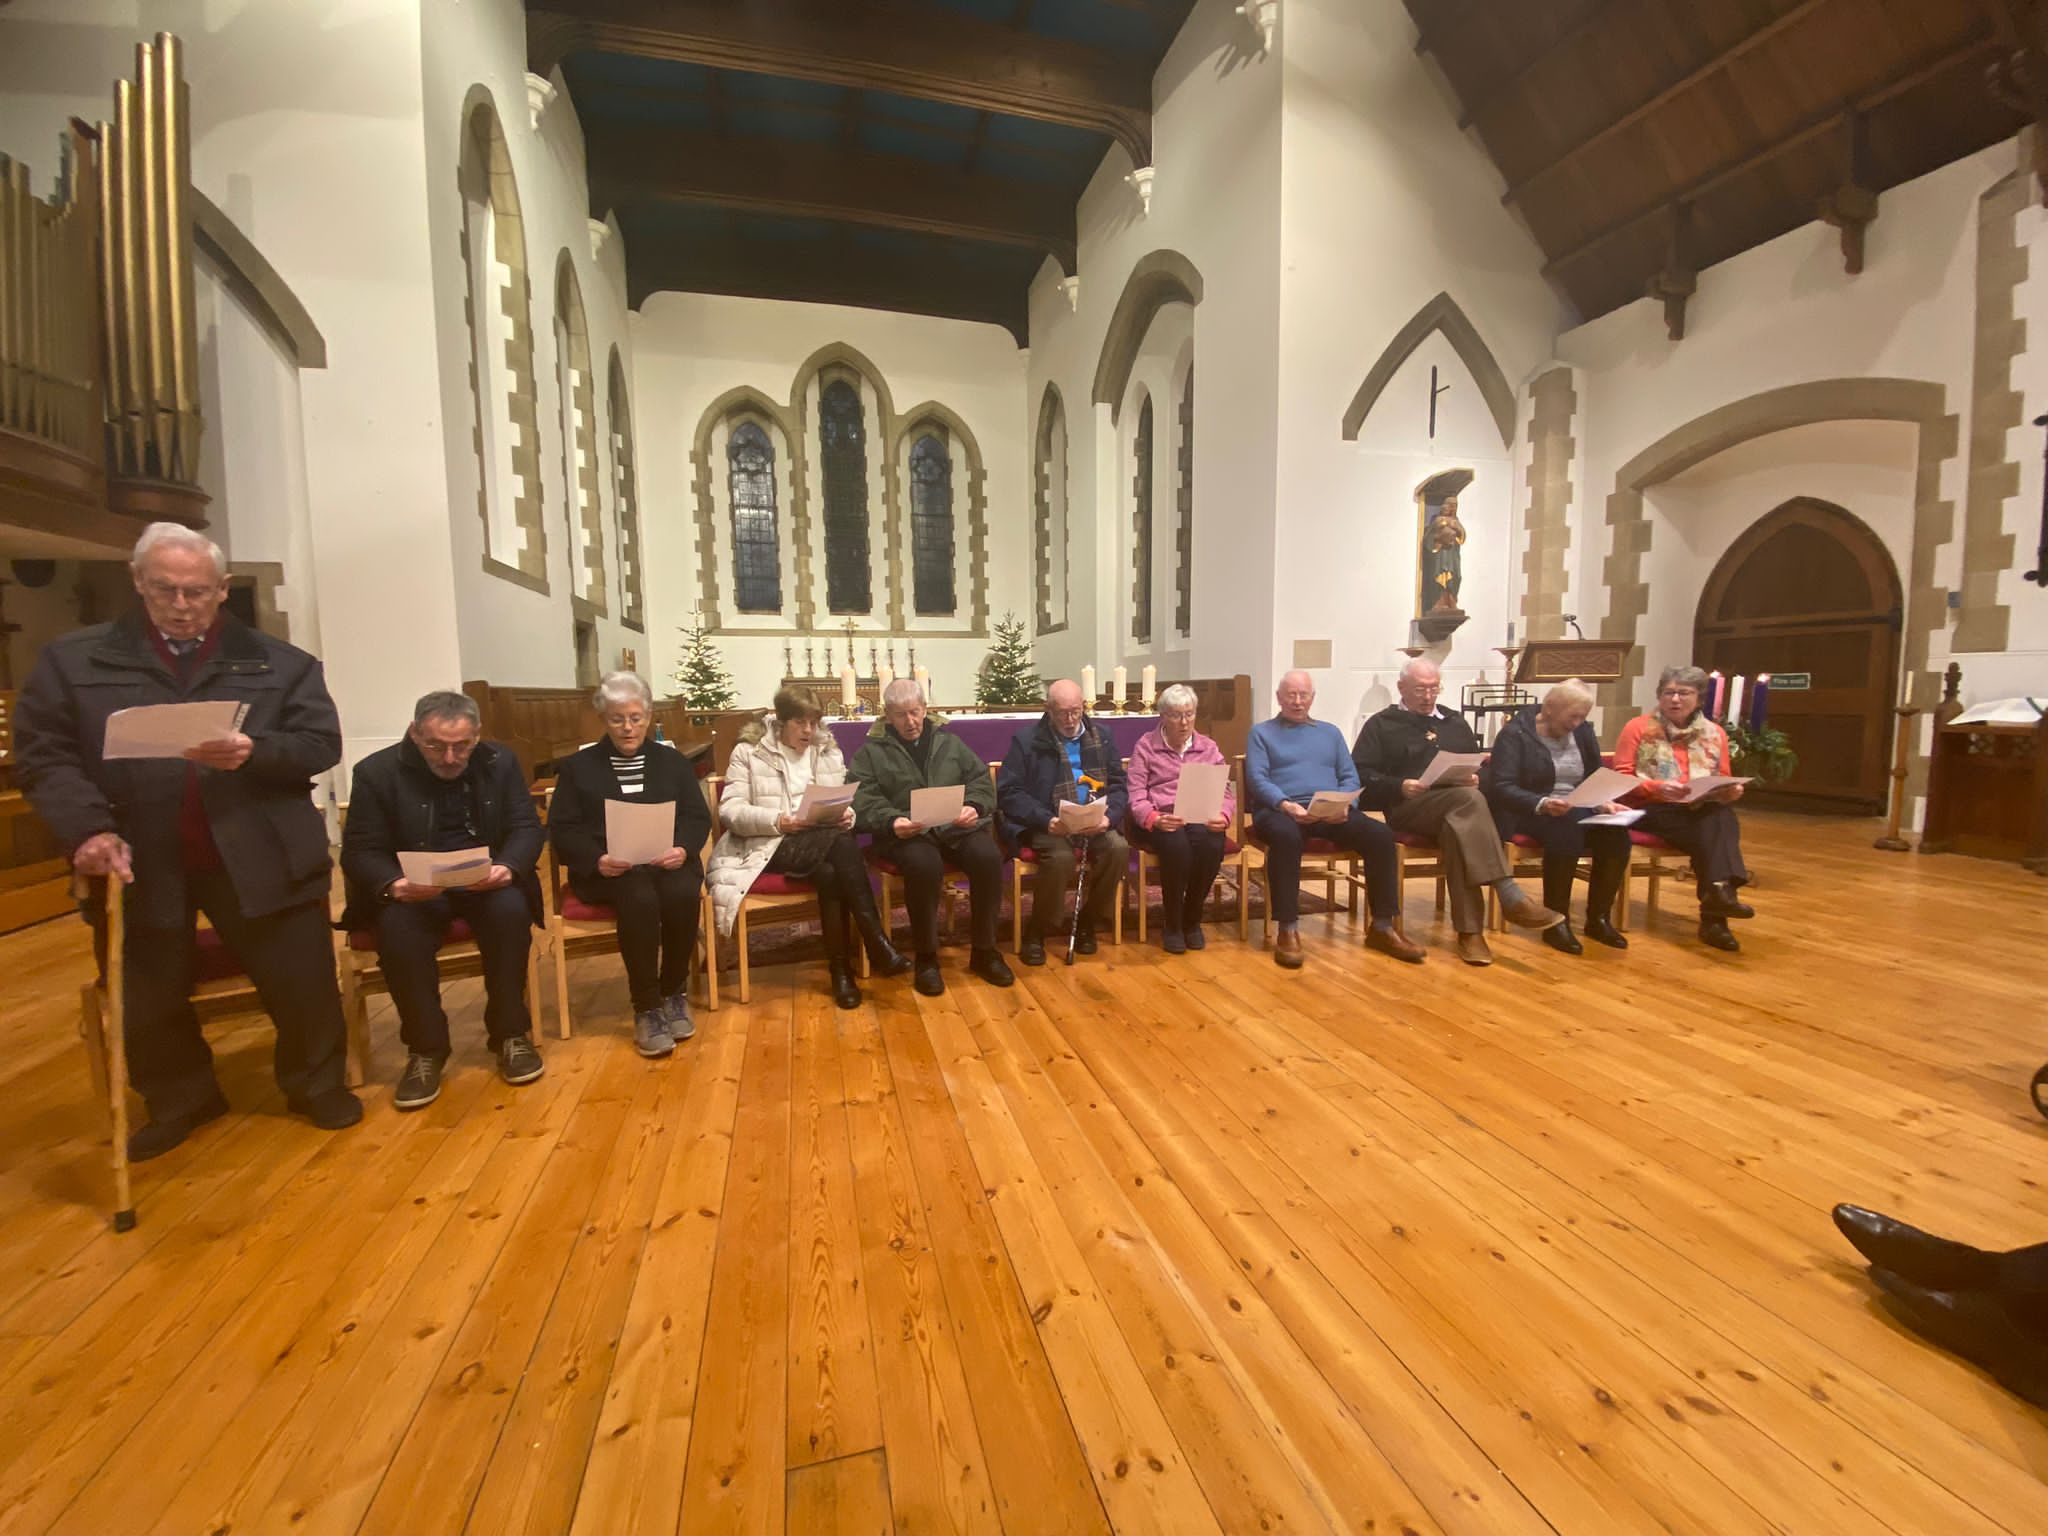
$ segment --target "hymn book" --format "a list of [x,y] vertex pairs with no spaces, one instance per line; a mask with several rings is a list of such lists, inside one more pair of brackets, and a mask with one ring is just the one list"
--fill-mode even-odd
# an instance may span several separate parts
[[460,888],[476,884],[488,876],[492,861],[488,846],[454,851],[399,850],[397,856],[405,879],[413,885],[443,888]]

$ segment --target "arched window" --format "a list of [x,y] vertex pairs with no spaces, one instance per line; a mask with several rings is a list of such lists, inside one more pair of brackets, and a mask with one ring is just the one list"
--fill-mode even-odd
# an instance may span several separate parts
[[952,463],[942,436],[929,431],[918,438],[911,451],[911,513],[915,611],[920,615],[949,615],[955,612]]
[[860,396],[855,387],[844,379],[834,379],[821,390],[819,407],[828,608],[832,613],[865,614],[872,609],[865,423]]
[[755,422],[743,422],[732,431],[727,447],[736,605],[741,612],[780,613],[782,606],[774,451],[766,432]]
[[642,584],[636,479],[632,428],[627,383],[619,350],[614,346],[610,356],[608,387],[608,414],[611,427],[614,479],[614,502],[617,514],[621,594],[621,620],[629,628],[644,630],[645,619]]
[[1131,639],[1140,644],[1149,644],[1152,637],[1153,541],[1153,446],[1154,412],[1149,392],[1143,399],[1134,440],[1133,559],[1133,598]]
[[1177,503],[1175,632],[1183,637],[1191,634],[1192,543],[1193,537],[1193,483],[1194,369],[1191,361],[1186,369],[1178,412],[1177,475],[1176,498]]
[[607,586],[601,484],[596,439],[594,386],[586,317],[572,258],[565,249],[558,259],[554,331],[559,412],[571,593],[597,614],[605,614]]
[[1048,385],[1041,404],[1033,470],[1035,608],[1038,634],[1062,631],[1067,623],[1068,488],[1067,439],[1062,400],[1056,387]]

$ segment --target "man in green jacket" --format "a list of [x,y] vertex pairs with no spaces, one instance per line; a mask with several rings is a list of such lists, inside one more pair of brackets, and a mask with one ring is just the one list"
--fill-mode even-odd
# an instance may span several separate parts
[[[883,716],[854,756],[847,774],[856,787],[856,828],[874,836],[878,853],[901,873],[915,949],[914,987],[921,993],[935,997],[945,990],[938,962],[937,905],[947,866],[963,871],[969,880],[972,939],[970,970],[995,986],[1011,986],[1015,977],[995,947],[1003,859],[992,834],[997,800],[987,765],[959,739],[927,719],[924,695],[915,680],[897,679],[882,692]],[[910,817],[913,790],[956,785],[964,789],[964,804],[947,825],[927,827]]]

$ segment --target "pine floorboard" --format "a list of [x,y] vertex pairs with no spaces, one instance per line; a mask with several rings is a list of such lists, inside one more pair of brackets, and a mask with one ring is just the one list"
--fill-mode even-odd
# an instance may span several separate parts
[[1419,969],[1367,954],[1343,912],[1305,919],[1306,969],[1288,975],[1219,920],[1203,953],[1174,959],[1132,942],[989,990],[948,949],[946,997],[875,983],[859,1011],[831,1007],[818,960],[757,967],[754,1002],[700,1013],[698,1035],[662,1064],[634,1054],[617,961],[574,964],[574,1038],[543,1037],[547,1076],[515,1091],[488,1069],[477,982],[448,988],[458,1048],[443,1099],[416,1116],[388,1104],[401,1053],[388,1001],[375,1004],[376,1070],[362,1127],[328,1137],[283,1112],[260,1020],[225,1021],[210,1031],[234,1113],[137,1173],[138,1229],[110,1231],[103,1131],[74,1032],[85,932],[59,921],[0,939],[0,1533],[512,1533],[1371,1532],[1378,1536],[1792,1535],[2027,1536],[2048,1529],[2048,1418],[1896,1327],[1827,1216],[1845,1198],[1993,1247],[2048,1236],[2048,1135],[2023,1086],[2048,1053],[2048,883],[2005,864],[1873,852],[1874,823],[1749,815],[1758,909],[1736,958],[1700,948],[1677,881],[1654,923],[1638,903],[1631,950],[1560,957],[1521,934],[1495,939],[1492,969],[1459,966],[1419,881],[1405,915],[1433,952]]

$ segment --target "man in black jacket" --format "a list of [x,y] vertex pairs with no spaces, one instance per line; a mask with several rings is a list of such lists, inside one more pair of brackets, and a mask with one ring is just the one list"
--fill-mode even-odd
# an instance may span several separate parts
[[[409,1055],[393,1101],[400,1111],[421,1109],[438,1098],[450,1045],[447,1017],[441,1005],[437,953],[455,922],[464,924],[482,956],[487,1037],[505,1082],[518,1085],[539,1079],[545,1067],[535,1046],[525,986],[532,927],[543,918],[536,868],[544,838],[519,762],[510,749],[480,739],[480,716],[475,702],[461,692],[436,691],[419,699],[408,737],[361,760],[355,769],[341,856],[348,901],[341,924],[352,931],[373,929]],[[459,852],[487,847],[491,860],[484,878],[456,889],[413,883],[402,872],[400,851]]]
[[1361,784],[1360,805],[1383,811],[1390,828],[1434,839],[1440,851],[1459,955],[1470,965],[1493,963],[1485,935],[1485,889],[1491,886],[1500,900],[1504,916],[1515,925],[1541,930],[1565,922],[1565,917],[1528,897],[1511,876],[1499,834],[1473,768],[1449,770],[1426,788],[1419,778],[1439,751],[1465,755],[1479,751],[1474,735],[1462,717],[1439,706],[1440,670],[1425,658],[1413,658],[1396,680],[1400,700],[1367,720],[1352,748]]
[[[59,638],[43,649],[17,703],[14,746],[31,805],[69,849],[77,872],[130,885],[126,900],[126,1040],[130,1077],[150,1117],[129,1139],[129,1156],[138,1161],[162,1154],[229,1108],[213,1075],[211,1054],[190,1003],[195,916],[201,910],[249,975],[278,1030],[274,1070],[291,1109],[329,1130],[359,1121],[361,1105],[345,1086],[345,1031],[336,985],[327,906],[331,866],[325,822],[311,800],[311,780],[341,757],[340,725],[317,660],[220,612],[228,587],[222,553],[210,540],[178,524],[157,523],[144,530],[130,563],[142,611]],[[222,700],[248,706],[241,728],[173,758],[103,759],[108,717],[126,707]]]
[[[1121,757],[1107,729],[1086,718],[1083,692],[1077,683],[1063,678],[1048,687],[1046,710],[1040,721],[1017,732],[999,770],[996,784],[1002,834],[1013,847],[1032,849],[1037,863],[1032,910],[1017,957],[1025,964],[1044,964],[1046,939],[1059,931],[1067,893],[1075,884],[1079,844],[1085,840],[1090,864],[1086,886],[1075,898],[1079,904],[1073,946],[1077,954],[1095,953],[1097,925],[1111,920],[1120,880],[1128,865],[1128,846],[1121,831],[1128,813],[1127,781]],[[1096,798],[1107,802],[1104,828],[1077,838],[1060,829],[1060,802],[1085,803]]]

